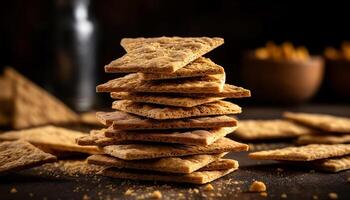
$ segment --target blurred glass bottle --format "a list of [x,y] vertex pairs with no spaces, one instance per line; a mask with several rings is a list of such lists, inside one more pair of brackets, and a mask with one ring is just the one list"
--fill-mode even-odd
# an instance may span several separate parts
[[92,108],[95,101],[96,72],[97,50],[97,26],[96,22],[90,13],[90,0],[55,0],[55,6],[53,34],[53,67],[53,88],[56,93],[60,97],[71,107],[78,111],[86,111]]

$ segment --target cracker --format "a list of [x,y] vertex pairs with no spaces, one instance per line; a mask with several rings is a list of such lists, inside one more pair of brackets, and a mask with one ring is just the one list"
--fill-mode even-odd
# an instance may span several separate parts
[[224,159],[220,158],[199,169],[199,171],[211,171],[224,170],[234,168],[238,168],[239,166],[239,165],[238,161],[230,159]]
[[173,173],[187,173],[185,174],[191,173],[199,169],[220,158],[227,153],[222,153],[220,154],[198,155],[187,156],[183,157],[170,157],[154,159],[144,160],[141,161],[137,160],[133,160],[129,161],[121,159],[106,155],[93,155],[87,158],[88,163],[90,164],[103,165],[101,166],[120,168],[120,169],[124,168],[145,170],[158,171]]
[[283,114],[284,118],[303,124],[309,126],[328,132],[341,133],[350,133],[350,118],[334,116],[332,115],[321,114],[305,113],[298,113],[286,112]]
[[102,125],[96,117],[96,112],[90,111],[91,112],[87,112],[80,114],[79,119],[80,123],[87,125],[96,126],[102,126]]
[[109,168],[102,171],[102,175],[110,177],[123,179],[140,180],[156,181],[175,182],[185,183],[202,184],[206,183],[211,182],[228,174],[238,169],[239,168],[232,168],[227,170],[209,171],[199,171],[193,172],[189,174],[173,174],[161,172],[154,172],[150,173],[149,171],[140,170],[122,169]]
[[90,135],[85,135],[81,137],[76,138],[76,140],[75,140],[78,145],[87,146],[93,146],[91,145],[99,146],[103,146],[121,144],[130,144],[132,141],[119,138],[113,138],[105,137],[104,131],[106,130],[104,129],[100,130],[92,130],[90,133]]
[[214,97],[233,98],[237,98],[250,97],[251,95],[251,94],[250,90],[240,87],[228,84],[226,84],[223,86],[223,90],[219,92],[211,92],[210,94],[204,93],[192,93],[184,94],[184,95],[192,97]]
[[156,73],[172,73],[190,63],[205,54],[224,43],[223,38],[217,38],[199,37],[195,38],[167,37],[159,37],[155,38],[126,38],[122,39],[121,44],[123,46],[129,46],[126,54],[120,58],[113,61],[105,67],[105,72],[133,72]]
[[149,118],[161,120],[168,119],[178,119],[183,118],[204,116],[219,115],[236,114],[241,113],[241,108],[237,105],[230,102],[224,101],[219,101],[201,105],[189,108],[183,107],[170,107],[153,104],[139,103],[128,100],[122,100],[113,102],[112,108],[126,112]]
[[14,106],[13,117],[13,126],[15,129],[19,129],[48,124],[60,124],[76,122],[78,121],[78,116],[71,110],[59,100],[32,82],[11,68],[5,68],[5,77],[11,80],[14,88],[14,98],[13,102]]
[[82,145],[81,140],[90,142],[86,143],[83,144],[91,145],[108,146],[106,145],[121,144],[122,142],[133,141],[156,142],[169,143],[173,143],[195,145],[209,145],[221,138],[234,131],[237,127],[222,127],[222,128],[194,130],[187,130],[179,131],[173,130],[159,131],[126,131],[109,129],[100,131],[96,135],[86,136],[77,139],[78,144]]
[[194,77],[210,75],[217,74],[223,74],[225,73],[224,68],[216,64],[209,59],[208,58],[200,57],[191,63],[178,70],[173,73],[168,74],[160,73],[140,73],[141,78],[144,80],[153,80],[172,79],[183,78]]
[[297,139],[296,143],[302,145],[311,144],[335,144],[350,143],[350,135],[328,135],[318,134],[316,135],[307,135],[301,136]]
[[53,126],[43,126],[45,127],[40,127],[23,130],[15,131],[10,131],[0,134],[0,140],[16,140],[20,139],[25,140],[33,144],[49,148],[49,149],[65,151],[86,153],[95,154],[100,152],[98,148],[93,146],[80,146],[75,143],[75,138],[84,136],[84,133],[67,129]]
[[127,131],[108,129],[104,132],[105,136],[108,137],[116,138],[121,140],[140,141],[160,142],[171,143],[189,144],[198,145],[209,145],[219,139],[236,130],[237,127],[222,127],[220,128],[207,129],[191,130],[181,130],[149,131]]
[[0,95],[0,113],[2,113],[6,115],[10,115],[12,111],[13,105],[13,95],[14,97],[13,90],[13,86],[8,78],[1,76],[0,77],[0,86],[1,90]]
[[180,119],[168,120],[159,120],[151,119],[119,111],[113,112],[97,112],[96,115],[100,122],[107,126],[113,125],[114,129],[132,130],[143,129],[175,129],[198,128],[205,128],[228,127],[237,126],[237,121],[234,117],[224,116],[226,115],[221,116],[201,117]]
[[96,87],[96,92],[143,92],[166,93],[218,93],[222,91],[224,86],[225,80],[225,74],[210,75],[201,77],[196,77],[179,79],[165,80],[144,81],[140,75],[136,73],[132,73],[134,74],[129,74],[123,77],[111,80],[105,83],[101,84]]
[[4,142],[0,143],[0,173],[2,173],[24,169],[42,165],[42,164],[56,161],[56,157],[50,154],[46,153],[25,141],[19,140],[18,141]]
[[216,97],[183,97],[175,95],[158,93],[141,93],[119,92],[112,92],[111,95],[112,98],[115,99],[131,100],[135,102],[149,103],[165,105],[181,107],[192,107],[203,104],[217,101],[222,99],[224,98]]
[[312,144],[307,146],[295,147],[290,147],[279,149],[263,151],[251,153],[250,152],[249,157],[253,159],[270,160],[274,160],[305,161],[309,161],[328,158],[333,157],[342,156],[350,154],[350,144],[336,144],[332,145],[322,144]]
[[331,172],[337,172],[350,169],[350,156],[342,156],[344,157],[328,158],[323,160],[319,160],[312,162],[312,166],[319,169]]
[[140,144],[120,145],[116,145],[106,146],[102,148],[103,152],[107,154],[121,159],[128,160],[148,159],[166,157],[171,157],[192,155],[201,154],[210,154],[227,152],[234,151],[248,151],[248,145],[233,141],[227,138],[221,138],[216,141],[210,145],[206,146],[192,145],[188,145],[152,144]]
[[235,136],[241,139],[248,140],[274,139],[281,138],[293,138],[302,135],[310,134],[318,132],[312,129],[297,124],[286,120],[241,120],[239,123],[239,127],[233,136]]

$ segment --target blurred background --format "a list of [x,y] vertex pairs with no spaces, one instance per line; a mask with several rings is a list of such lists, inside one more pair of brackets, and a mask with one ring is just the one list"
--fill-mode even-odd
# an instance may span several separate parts
[[[92,0],[14,0],[2,2],[0,9],[0,66],[1,70],[6,66],[12,66],[35,82],[52,92],[75,110],[84,111],[94,108],[109,107],[111,101],[107,94],[95,94],[95,84],[104,82],[114,77],[122,76],[122,74],[105,74],[103,69],[104,65],[124,54],[124,50],[118,45],[122,37],[185,36],[216,36],[225,38],[225,44],[207,55],[216,63],[225,67],[228,83],[238,85],[252,89],[253,98],[241,100],[240,104],[257,105],[297,105],[309,103],[349,104],[350,80],[350,64],[345,61],[340,64],[325,62],[325,72],[322,67],[318,72],[313,71],[314,66],[306,61],[272,64],[247,62],[243,59],[247,51],[264,46],[267,41],[273,41],[278,44],[288,41],[297,46],[305,46],[311,55],[322,56],[325,48],[331,46],[337,48],[345,41],[350,40],[349,15],[349,8],[344,1],[308,3],[304,1],[258,1],[226,0],[207,1],[155,0],[132,0],[124,1],[106,0],[102,1]],[[252,83],[251,79],[256,80],[267,74],[273,74],[287,81],[289,85],[295,83],[299,87],[291,89],[275,81],[273,77],[266,76],[264,80],[271,80],[271,85],[266,85],[261,90],[259,82]],[[310,87],[311,91],[306,96],[290,101],[289,95],[297,96]],[[273,95],[292,90],[296,92],[274,99]],[[312,83],[298,79],[307,80],[314,76],[320,81]],[[337,73],[343,77],[339,84]],[[284,72],[275,69],[289,68]],[[274,68],[270,69],[268,65],[278,65]],[[294,67],[301,70],[294,71]],[[342,87],[340,92],[336,88]]]

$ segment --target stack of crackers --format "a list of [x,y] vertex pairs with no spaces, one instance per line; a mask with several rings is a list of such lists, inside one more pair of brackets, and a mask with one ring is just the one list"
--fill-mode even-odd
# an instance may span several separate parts
[[250,97],[250,91],[243,88],[225,84],[225,74],[224,69],[207,58],[201,57],[205,54],[224,43],[223,38],[210,38],[204,37],[192,38],[170,37],[160,37],[158,38],[146,38],[122,39],[121,44],[127,53],[120,58],[113,61],[105,67],[105,72],[116,73],[131,73],[123,77],[111,80],[96,87],[98,92],[110,92],[112,99],[119,99],[112,103],[114,112],[98,112],[97,117],[107,128],[92,131],[89,136],[77,138],[77,143],[81,145],[97,145],[105,153],[101,155],[93,155],[88,158],[88,163],[106,166],[102,173],[104,175],[117,178],[141,180],[154,180],[202,184],[210,182],[234,171],[238,168],[238,162],[230,159],[224,159],[223,156],[229,152],[247,151],[249,146],[224,137],[237,129],[237,121],[232,115],[240,113],[242,109],[237,105],[222,99],[229,98]]

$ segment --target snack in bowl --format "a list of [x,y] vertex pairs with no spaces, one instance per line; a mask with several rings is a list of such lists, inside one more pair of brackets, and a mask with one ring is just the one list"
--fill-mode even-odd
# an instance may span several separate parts
[[242,61],[242,78],[243,84],[251,89],[254,94],[255,99],[262,102],[270,102],[286,104],[299,103],[304,102],[311,98],[318,90],[323,78],[324,68],[323,58],[316,56],[311,56],[305,47],[295,47],[290,43],[284,43],[280,46],[277,45],[269,41],[266,46],[267,47],[259,48],[251,52],[247,52]]

